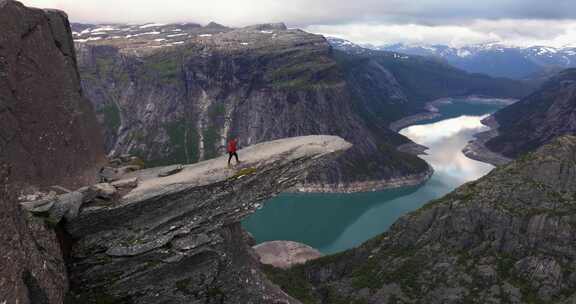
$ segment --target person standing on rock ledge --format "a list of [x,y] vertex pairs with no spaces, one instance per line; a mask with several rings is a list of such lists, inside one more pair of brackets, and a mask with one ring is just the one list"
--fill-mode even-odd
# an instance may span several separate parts
[[231,167],[231,161],[233,156],[235,157],[237,165],[239,163],[240,163],[237,152],[237,137],[236,139],[235,137],[231,139],[228,144],[227,149],[229,156],[228,163],[228,167]]

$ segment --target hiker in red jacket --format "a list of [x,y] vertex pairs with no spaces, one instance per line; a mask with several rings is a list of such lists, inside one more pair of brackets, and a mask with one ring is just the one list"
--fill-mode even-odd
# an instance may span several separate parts
[[240,162],[238,158],[237,149],[237,140],[238,139],[234,138],[230,140],[227,147],[228,154],[229,154],[228,164],[229,168],[231,164],[230,163],[233,156],[236,158],[236,163],[238,163]]

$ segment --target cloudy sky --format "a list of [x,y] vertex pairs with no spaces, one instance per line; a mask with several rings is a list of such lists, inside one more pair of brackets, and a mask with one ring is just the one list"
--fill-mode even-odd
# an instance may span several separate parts
[[348,0],[138,0],[22,0],[28,6],[58,8],[67,11],[72,21],[81,22],[109,22],[135,23],[158,22],[162,23],[179,22],[196,22],[204,24],[213,21],[227,25],[236,26],[268,22],[286,22],[289,26],[302,28],[309,31],[348,39],[358,43],[384,44],[395,43],[440,43],[458,46],[468,44],[490,42],[501,42],[518,45],[549,45],[553,46],[576,45],[576,0]]

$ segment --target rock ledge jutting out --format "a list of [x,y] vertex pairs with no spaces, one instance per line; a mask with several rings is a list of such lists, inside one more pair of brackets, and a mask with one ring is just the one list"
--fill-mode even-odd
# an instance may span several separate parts
[[166,171],[166,167],[147,169],[127,174],[121,178],[137,178],[139,185],[122,197],[107,204],[84,205],[76,217],[67,221],[66,229],[76,241],[73,247],[69,266],[71,281],[72,299],[84,303],[99,303],[99,299],[113,299],[114,303],[125,301],[136,303],[195,303],[201,299],[226,299],[226,303],[279,303],[297,303],[268,281],[259,269],[259,263],[253,251],[245,242],[245,233],[239,222],[260,207],[262,202],[300,182],[310,170],[351,147],[349,143],[336,136],[305,136],[278,140],[251,146],[239,151],[241,163],[234,169],[227,168],[227,156],[182,167],[182,171],[160,178],[157,173]]

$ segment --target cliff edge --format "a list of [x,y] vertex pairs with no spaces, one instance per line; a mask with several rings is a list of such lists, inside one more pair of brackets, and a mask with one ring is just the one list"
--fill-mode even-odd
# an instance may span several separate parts
[[[349,143],[336,136],[306,136],[278,140],[254,145],[238,151],[242,161],[238,168],[227,168],[227,158],[223,157],[191,165],[154,168],[131,173],[111,185],[125,185],[131,180],[133,189],[109,196],[107,200],[95,199],[84,200],[73,215],[67,213],[66,229],[75,241],[68,266],[70,272],[71,290],[70,300],[80,303],[165,303],[300,303],[282,292],[261,273],[257,256],[245,241],[245,233],[239,222],[258,209],[265,200],[296,185],[310,172],[311,167],[320,166],[351,147]],[[59,209],[64,199],[59,199],[48,212]],[[99,189],[108,188],[100,184]]]

